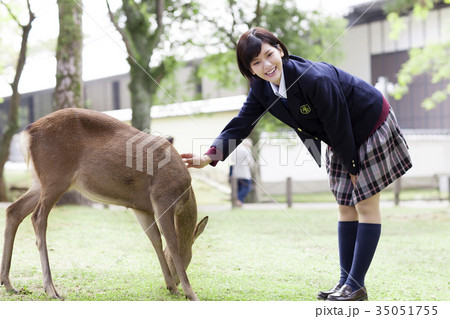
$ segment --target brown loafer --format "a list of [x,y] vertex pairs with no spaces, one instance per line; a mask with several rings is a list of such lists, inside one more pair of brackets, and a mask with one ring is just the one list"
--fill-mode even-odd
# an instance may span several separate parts
[[326,291],[320,291],[316,297],[320,300],[327,300],[328,296],[333,293],[337,292],[342,286],[342,285],[339,281],[334,287]]
[[365,287],[363,287],[355,291],[353,291],[351,287],[348,285],[344,284],[339,290],[334,293],[330,294],[327,299],[327,301],[364,301],[368,300],[368,295]]

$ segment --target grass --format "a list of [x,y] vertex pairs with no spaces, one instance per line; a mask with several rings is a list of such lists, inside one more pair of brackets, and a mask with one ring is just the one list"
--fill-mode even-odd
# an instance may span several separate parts
[[[10,201],[14,201],[22,195],[29,187],[31,183],[31,172],[28,170],[5,170],[4,175],[6,184],[8,191],[7,196]],[[11,186],[13,189],[9,189]]]
[[[337,263],[336,212],[328,209],[309,209],[275,210],[256,211],[241,209],[230,211],[211,211],[199,213],[199,219],[207,214],[210,218],[207,228],[194,245],[193,259],[188,271],[190,282],[201,300],[251,300],[314,300],[318,290],[331,287],[335,282],[339,271]],[[55,285],[66,300],[186,300],[183,296],[170,295],[166,289],[157,258],[149,241],[144,235],[130,210],[112,210],[70,206],[54,208],[49,218],[48,241],[50,261]],[[381,240],[366,281],[370,299],[379,301],[422,300],[450,300],[448,244],[450,240],[450,208],[388,208],[383,210],[384,222]],[[8,294],[1,286],[0,300],[6,301],[23,300],[49,300],[43,292],[40,263],[30,219],[26,218],[17,234],[10,279],[21,293],[17,295]],[[4,209],[0,209],[0,229],[4,228]],[[1,236],[0,247],[4,244]]]

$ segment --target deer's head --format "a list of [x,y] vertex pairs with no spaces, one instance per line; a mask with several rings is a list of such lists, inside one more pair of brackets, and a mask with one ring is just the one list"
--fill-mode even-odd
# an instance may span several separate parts
[[[179,246],[180,253],[183,263],[185,271],[188,267],[192,257],[192,246],[197,238],[202,234],[207,224],[208,220],[208,216],[206,216],[196,225],[194,231],[190,235],[191,237],[189,241],[185,237],[183,241],[179,241],[179,243],[185,243],[185,245]],[[171,273],[173,280],[178,287],[180,280],[171,255],[169,249],[166,247],[164,251],[165,257]]]

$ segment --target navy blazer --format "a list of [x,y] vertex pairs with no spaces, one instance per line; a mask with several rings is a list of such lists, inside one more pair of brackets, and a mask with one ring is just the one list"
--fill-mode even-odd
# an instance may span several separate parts
[[321,62],[314,62],[295,56],[290,56],[283,64],[283,71],[287,92],[287,107],[274,93],[269,82],[258,78],[252,79],[251,86],[247,99],[236,117],[231,120],[212,144],[218,151],[216,155],[223,154],[219,160],[225,160],[241,141],[249,135],[257,121],[267,111],[290,127],[294,129],[319,166],[321,165],[321,140],[329,145],[341,158],[344,165],[349,173],[357,174],[359,170],[359,163],[357,153],[357,149],[368,137],[379,119],[383,105],[383,95],[371,85],[356,77],[327,63]]

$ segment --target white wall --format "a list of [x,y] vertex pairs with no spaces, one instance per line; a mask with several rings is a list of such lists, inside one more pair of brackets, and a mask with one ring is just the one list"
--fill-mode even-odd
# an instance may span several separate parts
[[[322,167],[319,168],[297,137],[292,134],[290,138],[282,139],[271,139],[265,142],[260,151],[261,175],[263,182],[272,194],[281,194],[285,192],[284,183],[287,177],[291,177],[294,183],[294,192],[328,191],[328,180],[324,160],[326,145],[322,144]],[[406,173],[402,179],[404,187],[412,188],[419,187],[436,187],[440,176],[450,176],[450,134],[424,134],[404,133],[405,137],[409,146],[409,150],[413,164],[412,168]]]
[[343,49],[345,58],[342,62],[335,65],[338,67],[370,83],[371,75],[370,46],[369,39],[370,41],[369,33],[369,29],[367,25],[359,25],[352,28],[347,32],[344,35],[341,39]]
[[405,137],[410,148],[410,154],[413,161],[413,167],[407,175],[411,177],[428,177],[432,176],[450,174],[450,135],[428,134],[405,134]]

